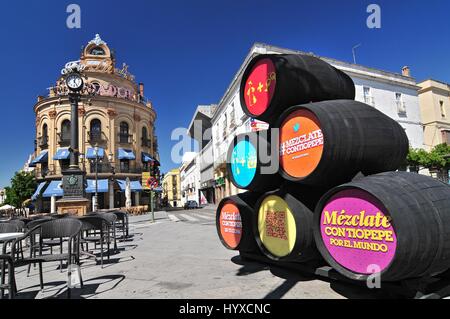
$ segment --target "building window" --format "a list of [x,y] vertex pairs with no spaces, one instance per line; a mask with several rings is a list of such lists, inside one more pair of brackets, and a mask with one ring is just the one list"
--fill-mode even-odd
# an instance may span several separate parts
[[150,145],[150,140],[148,138],[148,132],[146,127],[143,127],[142,130],[142,146],[145,147],[150,147],[151,143]]
[[442,143],[447,143],[445,144],[450,145],[450,131],[442,131]]
[[121,173],[129,173],[130,169],[130,164],[129,160],[121,160],[120,163],[120,167]]
[[225,111],[224,115],[223,130],[223,138],[225,139],[227,136],[228,119],[227,113]]
[[128,123],[124,122],[121,122],[120,124],[120,128],[119,137],[120,143],[129,143],[129,127]]
[[233,102],[232,107],[230,114],[230,119],[229,121],[230,129],[234,129],[232,128],[236,127],[235,112],[234,104]]
[[99,56],[106,55],[106,54],[103,48],[99,47],[95,47],[91,49],[89,53],[92,55]]
[[406,107],[404,102],[403,101],[402,94],[400,93],[395,93],[395,100],[397,108],[397,110],[398,114],[402,115],[406,115]]
[[42,134],[39,143],[39,147],[40,145],[41,149],[46,149],[48,146],[48,128],[47,124],[44,124],[42,128]]
[[371,88],[369,87],[364,86],[363,89],[363,93],[364,103],[369,104],[367,105],[375,106],[374,99],[372,96]]
[[445,118],[446,116],[446,112],[445,108],[444,101],[441,100],[440,102],[439,100],[440,106],[441,117]]
[[89,135],[91,143],[92,142],[97,143],[101,141],[102,129],[102,125],[100,120],[96,119],[95,119],[90,122],[90,130]]
[[60,145],[63,146],[68,146],[70,145],[71,137],[71,124],[70,120],[64,120],[61,125],[60,141]]

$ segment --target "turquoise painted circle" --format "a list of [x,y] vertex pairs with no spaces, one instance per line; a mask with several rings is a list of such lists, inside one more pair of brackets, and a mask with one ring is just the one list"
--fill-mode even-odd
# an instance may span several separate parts
[[234,180],[240,187],[248,187],[256,175],[257,152],[254,146],[248,141],[240,141],[234,148],[231,157],[231,168]]

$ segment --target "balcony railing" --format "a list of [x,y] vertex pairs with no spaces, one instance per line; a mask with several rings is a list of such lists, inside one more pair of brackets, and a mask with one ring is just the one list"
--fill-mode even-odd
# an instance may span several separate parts
[[88,132],[88,142],[92,145],[100,145],[105,144],[107,143],[107,139],[104,133],[105,132]]
[[142,141],[141,146],[144,147],[151,147],[152,144],[150,139],[146,138],[142,138],[141,141]]
[[129,174],[142,174],[144,171],[142,166],[130,163],[129,165],[126,165],[118,163],[115,166],[115,171],[116,173]]
[[48,147],[48,136],[42,136],[37,138],[37,145],[38,145],[40,149],[47,149]]
[[119,133],[118,137],[120,145],[121,144],[131,144],[132,142],[132,135],[128,134],[125,134]]
[[71,145],[71,138],[67,136],[61,135],[63,134],[59,133],[57,134],[58,138],[58,144],[62,147],[67,147]]
[[105,174],[111,173],[113,172],[112,165],[109,163],[98,163],[96,166],[95,161],[91,161],[89,168],[89,170],[88,170],[90,174],[95,174],[96,172],[99,174]]

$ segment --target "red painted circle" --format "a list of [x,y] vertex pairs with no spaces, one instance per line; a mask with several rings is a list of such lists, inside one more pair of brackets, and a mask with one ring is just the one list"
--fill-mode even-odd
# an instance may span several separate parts
[[272,61],[266,58],[259,61],[255,64],[246,80],[244,94],[246,107],[251,114],[255,116],[259,116],[265,112],[271,103],[275,91],[276,83],[276,74],[275,67]]

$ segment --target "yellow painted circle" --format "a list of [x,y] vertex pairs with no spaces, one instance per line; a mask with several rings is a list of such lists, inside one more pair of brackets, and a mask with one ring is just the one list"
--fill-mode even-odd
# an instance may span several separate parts
[[277,257],[284,257],[290,254],[294,247],[296,239],[296,223],[292,212],[287,203],[279,196],[271,195],[264,199],[259,209],[258,218],[258,229],[260,239],[266,249],[272,254]]

